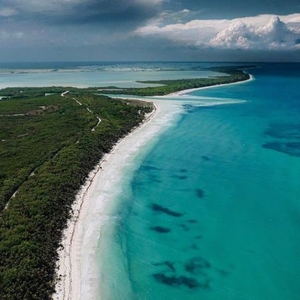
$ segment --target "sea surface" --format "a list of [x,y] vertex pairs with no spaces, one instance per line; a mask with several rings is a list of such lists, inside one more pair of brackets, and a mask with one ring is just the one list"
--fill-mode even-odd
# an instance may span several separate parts
[[[107,266],[101,269],[111,275],[107,283],[109,291],[103,299],[118,300],[172,299],[177,300],[227,300],[231,299],[248,300],[300,300],[300,114],[299,65],[285,64],[259,64],[256,69],[246,70],[254,76],[254,80],[244,83],[200,90],[185,96],[182,114],[168,131],[162,134],[159,140],[152,148],[132,176],[130,186],[125,186],[118,213],[119,219],[113,232],[115,240],[107,246],[107,254],[98,258]],[[184,98],[173,97],[174,102]]]
[[[246,69],[255,79],[244,83],[222,86],[195,91],[182,97],[169,97],[173,101],[183,101],[182,110],[171,126],[152,142],[137,161],[137,165],[124,174],[124,192],[116,201],[116,206],[108,232],[107,243],[99,245],[99,262],[101,275],[105,282],[101,290],[101,300],[259,300],[300,300],[300,107],[300,64],[257,64],[256,68]],[[0,65],[0,86],[32,86],[55,85],[90,86],[138,86],[135,80],[186,78],[214,75],[205,67],[229,64],[197,63],[63,63],[56,64],[46,64]]]
[[37,87],[50,86],[101,87],[115,86],[120,87],[138,87],[149,86],[149,84],[144,84],[136,81],[151,80],[174,79],[215,76],[216,72],[210,71],[204,68],[215,65],[210,63],[194,64],[196,63],[167,63],[159,62],[155,63],[139,62],[108,62],[104,63],[94,62],[65,62],[47,63],[0,63],[0,88],[11,87],[24,87],[33,86]]

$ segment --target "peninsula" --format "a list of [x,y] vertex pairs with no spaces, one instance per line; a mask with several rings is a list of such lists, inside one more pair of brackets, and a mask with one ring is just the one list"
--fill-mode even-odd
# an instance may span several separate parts
[[[44,88],[7,88],[0,91],[0,150],[1,160],[0,183],[0,254],[1,258],[0,275],[0,298],[4,300],[23,299],[51,299],[56,283],[60,280],[56,272],[58,254],[57,250],[61,248],[62,235],[68,221],[74,213],[72,209],[74,201],[82,186],[86,186],[90,173],[106,154],[110,152],[119,140],[143,123],[154,107],[151,103],[142,101],[118,100],[99,95],[99,88],[46,87]],[[115,87],[101,88],[102,92],[108,89],[110,93],[144,96],[164,95],[184,90],[249,80],[250,76],[238,68],[226,70],[227,75],[211,78],[153,81],[147,83],[155,83],[161,86],[135,89],[119,89]],[[96,170],[101,171],[101,166]]]

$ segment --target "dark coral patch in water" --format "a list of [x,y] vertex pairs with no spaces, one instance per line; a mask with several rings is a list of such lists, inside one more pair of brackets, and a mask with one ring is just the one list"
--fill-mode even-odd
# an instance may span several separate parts
[[290,124],[274,123],[276,124],[271,124],[269,128],[263,134],[278,140],[276,141],[267,143],[262,145],[265,149],[270,149],[287,154],[293,156],[300,157],[300,124]]
[[183,169],[178,170],[182,173],[185,173],[189,170],[183,168]]
[[198,223],[197,220],[191,219],[187,221],[192,224]]
[[151,209],[157,212],[159,212],[164,213],[171,216],[176,217],[180,217],[184,214],[177,212],[173,211],[167,208],[157,204],[152,204]]
[[300,142],[271,142],[273,143],[269,143],[263,144],[263,147],[267,149],[270,149],[287,154],[291,156],[293,156],[300,157]]
[[205,195],[203,190],[201,189],[196,189],[196,194],[198,198],[203,198]]
[[187,225],[183,224],[178,225],[185,231],[189,231],[190,229]]
[[174,263],[169,261],[164,261],[164,262],[152,264],[155,266],[165,266],[169,269],[168,270],[174,273],[176,272],[176,270],[174,266]]
[[203,160],[208,161],[211,159],[207,156],[201,156]]
[[198,245],[194,243],[193,245],[192,243],[192,247],[191,245],[190,249],[195,250],[199,250],[199,249]]
[[210,263],[206,260],[201,257],[197,257],[190,259],[185,265],[185,269],[186,271],[195,275],[203,274],[203,272],[207,269],[211,267]]
[[178,179],[183,180],[187,179],[189,177],[187,176],[177,176]]
[[224,277],[228,276],[229,274],[229,272],[224,270],[219,269],[221,270],[217,270],[220,275]]
[[158,282],[171,286],[176,287],[185,286],[189,288],[190,289],[194,289],[200,287],[200,285],[198,281],[196,279],[187,277],[185,276],[176,276],[174,275],[170,276],[166,275],[163,273],[155,273],[157,274],[153,274],[153,276]]
[[290,124],[274,123],[276,124],[271,124],[269,128],[264,132],[264,134],[273,138],[286,139],[300,139],[300,124]]
[[160,168],[158,168],[153,166],[147,165],[145,165],[140,168],[141,170],[152,171],[158,171],[162,169]]
[[151,182],[161,183],[161,180],[157,178],[160,178],[158,176],[149,174],[148,177]]
[[151,227],[150,229],[159,233],[168,233],[172,230],[166,227],[156,226],[155,227]]

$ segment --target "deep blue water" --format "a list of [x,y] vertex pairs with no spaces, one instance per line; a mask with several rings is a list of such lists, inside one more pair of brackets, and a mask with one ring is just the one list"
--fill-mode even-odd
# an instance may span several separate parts
[[196,99],[193,106],[188,106],[177,124],[164,134],[133,176],[130,195],[125,195],[122,210],[122,219],[116,231],[116,238],[121,244],[131,287],[131,295],[123,296],[122,291],[124,278],[115,277],[115,290],[110,299],[199,299],[208,300],[246,299],[265,300],[300,299],[300,136],[300,92],[299,88],[300,70],[298,65],[286,64],[265,64],[249,71],[256,79],[243,84],[226,86],[193,92],[194,96],[213,97],[247,100],[243,103],[198,108]]

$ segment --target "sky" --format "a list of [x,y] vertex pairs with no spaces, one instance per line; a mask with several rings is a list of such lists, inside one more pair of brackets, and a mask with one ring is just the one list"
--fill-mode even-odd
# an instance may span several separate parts
[[300,62],[300,0],[294,0],[148,0],[0,0],[0,62],[21,61],[210,61],[259,61]]

